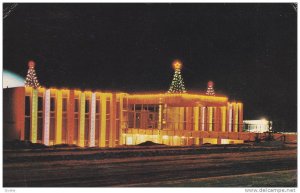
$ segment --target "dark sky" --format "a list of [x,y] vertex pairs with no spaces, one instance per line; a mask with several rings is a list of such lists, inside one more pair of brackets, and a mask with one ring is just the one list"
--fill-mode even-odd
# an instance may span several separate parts
[[37,62],[37,72],[40,83],[44,86],[107,90],[119,90],[127,92],[148,91],[167,91],[171,82],[173,71],[171,64],[174,59],[182,59],[184,67],[182,72],[187,90],[205,91],[208,80],[214,80],[216,92],[227,95],[231,100],[238,100],[243,102],[245,119],[257,119],[265,117],[277,122],[282,129],[296,131],[297,124],[297,14],[291,4],[227,4],[222,3],[218,4],[111,4],[31,4],[19,4],[9,16],[3,21],[3,68],[19,74],[25,77],[27,70],[27,63],[30,58]]

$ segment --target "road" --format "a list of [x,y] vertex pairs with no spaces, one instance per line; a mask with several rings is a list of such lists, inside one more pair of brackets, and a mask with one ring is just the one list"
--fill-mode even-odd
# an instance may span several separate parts
[[[74,187],[135,186],[189,186],[192,179],[194,183],[190,186],[198,186],[194,181],[199,181],[199,186],[206,186],[202,181],[211,179],[208,186],[214,186],[215,178],[233,177],[238,178],[241,176],[247,180],[246,176],[262,177],[259,174],[266,175],[277,176],[277,178],[289,178],[279,172],[293,171],[292,175],[293,179],[275,179],[279,181],[289,181],[288,185],[296,186],[295,181],[296,178],[294,174],[297,168],[297,152],[296,147],[280,149],[267,148],[250,151],[244,151],[239,148],[234,149],[230,152],[222,153],[222,147],[220,147],[221,151],[206,151],[201,153],[201,150],[194,151],[172,149],[172,153],[163,154],[164,149],[139,149],[129,150],[129,157],[124,156],[100,157],[95,155],[110,150],[76,151],[69,151],[47,152],[43,151],[33,152],[17,152],[12,151],[4,152],[4,160],[3,173],[4,179],[3,183],[4,187]],[[251,186],[250,181],[249,183],[223,184],[215,186],[223,186],[238,187],[247,185]],[[151,155],[143,155],[144,151],[152,151]],[[122,150],[117,150],[114,154],[121,154]],[[269,185],[274,187],[274,182]],[[130,154],[130,151],[134,151],[134,154]],[[84,155],[89,159],[84,159]],[[275,175],[271,172],[277,172]],[[157,153],[152,156],[153,152]]]

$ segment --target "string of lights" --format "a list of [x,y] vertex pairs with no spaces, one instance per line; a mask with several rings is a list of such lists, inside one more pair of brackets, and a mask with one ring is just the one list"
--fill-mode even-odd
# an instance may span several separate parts
[[35,66],[35,62],[33,61],[29,61],[28,63],[28,67],[29,67],[25,81],[25,87],[30,87],[37,88],[41,87],[37,78],[36,73],[34,68]]
[[213,87],[214,85],[215,84],[211,81],[208,82],[208,86],[207,90],[206,95],[215,96],[215,92]]
[[171,83],[170,87],[168,91],[168,93],[185,93],[187,92],[185,88],[183,79],[181,74],[181,70],[182,64],[179,60],[175,60],[173,63],[173,67],[175,71],[172,82]]

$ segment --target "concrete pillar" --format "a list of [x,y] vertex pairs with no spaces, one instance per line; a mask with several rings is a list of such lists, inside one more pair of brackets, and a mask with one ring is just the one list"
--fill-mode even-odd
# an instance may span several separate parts
[[[16,138],[19,139],[24,140],[25,138],[25,95],[25,89],[22,87],[18,87],[20,88],[14,88],[13,90],[13,94],[12,98],[10,95],[9,99],[10,98],[14,101],[12,105],[13,105],[13,116],[9,118],[12,119],[13,119],[15,123],[15,125],[14,129],[16,129]],[[4,103],[3,106],[3,113],[4,113],[9,116],[10,115],[5,112]],[[3,114],[3,127],[5,128],[7,127],[4,127],[5,120],[4,118],[5,116]],[[7,101],[8,100],[4,100],[5,95],[3,90],[3,101]],[[5,132],[3,130],[3,138]]]

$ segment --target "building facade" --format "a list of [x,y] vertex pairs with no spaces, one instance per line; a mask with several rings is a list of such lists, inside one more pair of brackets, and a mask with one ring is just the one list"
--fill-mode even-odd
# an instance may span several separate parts
[[244,120],[243,122],[244,128],[243,130],[247,132],[259,133],[270,132],[272,131],[272,121],[264,120],[266,119],[263,119],[259,120]]
[[65,144],[73,144],[83,147],[114,147],[122,145],[133,145],[148,141],[170,145],[198,145],[206,143],[218,144],[235,143],[243,143],[242,135],[243,127],[243,104],[239,102],[230,102],[226,96],[212,96],[200,94],[181,93],[175,94],[171,93],[134,94],[110,92],[86,91],[67,89],[18,87],[4,89],[4,140],[15,139],[28,140],[34,143],[42,143],[46,145]]

